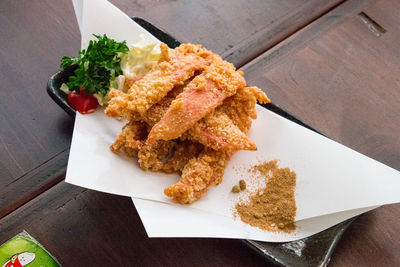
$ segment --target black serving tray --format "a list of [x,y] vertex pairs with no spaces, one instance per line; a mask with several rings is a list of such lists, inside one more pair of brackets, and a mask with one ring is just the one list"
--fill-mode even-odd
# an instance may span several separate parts
[[[353,218],[336,225],[313,236],[296,241],[283,243],[273,243],[248,240],[241,240],[248,246],[264,257],[267,261],[276,265],[287,266],[325,266],[328,264],[332,254],[338,242],[345,231],[356,218]],[[72,66],[62,70],[49,78],[47,85],[47,91],[50,97],[71,116],[75,116],[76,111],[66,102],[66,94],[59,89],[62,84],[67,82],[70,75],[72,75],[76,66]],[[132,19],[162,42],[166,43],[169,47],[174,48],[180,45],[180,42],[167,33],[141,18],[133,17]],[[273,103],[269,103],[262,106],[273,112],[282,116],[294,122],[318,133],[317,131],[312,128]]]

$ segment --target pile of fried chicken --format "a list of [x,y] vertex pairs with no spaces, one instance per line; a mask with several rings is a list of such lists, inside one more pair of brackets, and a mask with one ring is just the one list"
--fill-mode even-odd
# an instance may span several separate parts
[[131,157],[137,157],[141,169],[181,174],[181,179],[175,184],[165,189],[164,193],[175,201],[183,204],[192,203],[205,194],[210,186],[220,184],[229,159],[236,150],[257,150],[256,146],[247,135],[253,119],[257,116],[255,109],[257,100],[261,103],[270,102],[267,96],[257,87],[247,87],[242,71],[237,71],[233,65],[225,61],[218,55],[198,45],[184,44],[173,50],[161,43],[161,55],[158,63],[144,76],[127,81],[131,85],[126,93],[119,90],[109,91],[110,100],[105,112],[107,116],[125,119],[129,121],[110,148],[115,153],[124,153]]

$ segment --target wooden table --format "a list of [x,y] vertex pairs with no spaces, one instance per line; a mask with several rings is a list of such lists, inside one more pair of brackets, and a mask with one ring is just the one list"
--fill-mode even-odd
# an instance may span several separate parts
[[[398,24],[400,5],[397,0],[325,0],[254,0],[226,2],[222,0],[190,1],[155,0],[145,1],[114,0],[113,3],[129,15],[142,17],[168,32],[183,42],[200,43],[220,54],[244,70],[248,84],[262,87],[275,103],[331,138],[396,169],[400,169],[400,103],[400,41],[400,28]],[[70,1],[30,0],[5,0],[0,2],[0,207],[0,243],[25,229],[34,236],[66,266],[85,266],[115,264],[119,266],[140,265],[259,265],[267,263],[237,240],[215,239],[148,239],[130,198],[115,196],[71,186],[63,182],[74,121],[46,95],[45,86],[48,77],[59,69],[59,60],[63,55],[74,56],[79,49],[79,33]],[[342,239],[332,259],[332,265],[381,265],[391,266],[400,264],[400,227],[396,220],[400,214],[400,205],[389,205],[368,213],[357,219]]]

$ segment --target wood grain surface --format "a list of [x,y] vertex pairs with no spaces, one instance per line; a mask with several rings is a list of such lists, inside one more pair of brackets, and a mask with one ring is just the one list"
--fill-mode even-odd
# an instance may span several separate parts
[[[40,184],[28,184],[37,188],[28,188],[22,181],[46,162],[52,159],[69,148],[74,121],[64,113],[47,95],[45,88],[48,78],[59,70],[60,58],[65,55],[76,56],[80,46],[80,37],[71,1],[29,0],[5,0],[0,2],[0,62],[0,141],[0,210],[2,215],[16,207],[15,203],[19,203],[32,198],[56,181],[52,175],[44,175]],[[244,63],[338,4],[342,0],[292,0],[288,1],[272,0],[238,0],[226,2],[222,0],[196,1],[151,0],[143,1],[113,0],[112,2],[128,15],[142,17],[162,28],[180,40],[186,42],[201,43],[218,53],[226,56],[238,66]],[[23,193],[10,198],[8,193],[13,191]],[[16,202],[16,196],[22,197]]]
[[29,201],[29,200],[50,188],[64,179],[69,155],[69,149],[66,149],[55,156],[19,178],[15,180],[8,186],[3,189],[0,196],[1,200],[0,213],[0,218],[1,218],[25,203]]
[[145,18],[174,36],[182,42],[199,43],[219,54],[237,66],[241,66],[296,31],[317,18],[343,1],[344,0],[287,0],[283,1],[277,0],[237,0],[228,2],[224,0],[184,1],[139,1],[135,1],[136,5],[132,5],[130,1],[121,1],[113,0],[114,3],[128,14],[133,14]]
[[[280,106],[322,133],[339,142],[395,168],[400,169],[400,139],[394,134],[400,130],[400,82],[399,77],[400,63],[400,31],[396,22],[400,15],[397,11],[400,7],[400,2],[380,0],[366,6],[367,1],[352,1],[331,12],[302,31],[243,67],[248,81],[265,89],[274,103]],[[387,29],[386,33],[376,36],[362,20],[358,14],[363,10]]]
[[[393,0],[380,0],[376,1],[348,1],[243,67],[248,84],[256,85],[265,90],[272,101],[325,135],[343,144],[394,168],[400,171],[400,140],[397,133],[400,132],[400,53],[400,30],[398,22],[400,18],[400,2]],[[396,204],[378,209],[359,218],[339,244],[337,252],[333,257],[332,265],[341,266],[398,266],[400,262],[398,251],[400,247],[400,232],[396,222],[400,211],[400,205]],[[386,32],[380,32],[377,25],[381,26]],[[333,162],[338,168],[340,163]],[[370,19],[365,22],[365,15]]]
[[107,194],[84,189],[69,185],[62,182],[7,216],[0,220],[1,233],[0,238],[1,243],[23,230],[27,231],[51,252],[60,262],[64,266],[249,266],[266,265],[265,260],[238,240],[218,239],[158,238],[148,239],[143,226],[130,198]]
[[0,53],[0,146],[0,191],[20,177],[69,147],[71,137],[73,122],[48,96],[45,88],[48,78],[59,69],[60,57],[65,54],[75,55],[79,42],[78,29],[71,19],[71,12],[67,12],[70,16],[63,15],[64,10],[70,10],[71,3],[67,1],[60,1],[56,6],[53,1],[39,1],[0,1],[0,36],[1,40]]

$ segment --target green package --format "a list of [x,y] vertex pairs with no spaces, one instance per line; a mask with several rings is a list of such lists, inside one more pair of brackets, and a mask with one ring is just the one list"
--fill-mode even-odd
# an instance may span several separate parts
[[60,265],[56,259],[36,240],[25,231],[15,236],[0,246],[0,267],[23,267],[25,266],[30,267],[60,267]]

